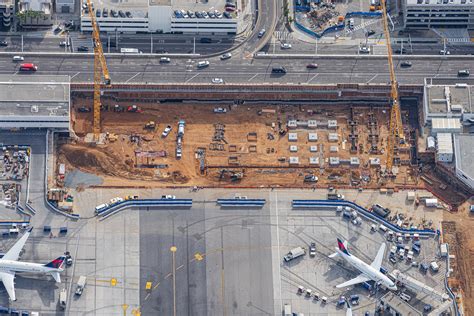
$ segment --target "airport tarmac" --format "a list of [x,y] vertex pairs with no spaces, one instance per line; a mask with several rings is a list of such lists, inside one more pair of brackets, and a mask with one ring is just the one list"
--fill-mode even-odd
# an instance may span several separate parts
[[[364,220],[361,226],[355,226],[330,210],[323,211],[295,210],[291,209],[291,200],[324,198],[327,190],[244,190],[208,189],[191,192],[187,189],[172,190],[150,189],[111,190],[87,189],[74,193],[78,213],[84,218],[75,222],[56,216],[33,217],[32,222],[36,227],[21,259],[26,261],[47,262],[68,250],[76,261],[62,275],[63,283],[57,285],[47,277],[32,280],[21,276],[16,279],[18,301],[9,305],[15,308],[50,313],[59,311],[57,304],[60,289],[66,286],[69,296],[66,311],[67,315],[79,315],[85,313],[100,315],[115,315],[123,312],[124,306],[129,314],[140,309],[142,315],[155,314],[172,314],[175,307],[178,314],[206,315],[213,314],[280,314],[285,303],[291,303],[295,312],[314,314],[340,314],[344,309],[337,309],[335,303],[340,295],[360,294],[361,305],[353,309],[359,313],[375,310],[375,298],[382,296],[383,290],[373,295],[358,285],[351,289],[336,289],[335,285],[357,276],[357,271],[336,259],[327,258],[336,245],[336,238],[341,237],[349,240],[349,251],[368,263],[372,261],[384,237],[380,232],[371,233],[369,223]],[[180,198],[193,198],[193,207],[189,209],[132,209],[123,211],[101,221],[94,217],[94,207],[116,196],[124,196],[137,193],[142,198],[158,198],[165,194],[173,194]],[[401,261],[392,266],[386,253],[383,265],[391,271],[396,268],[442,291],[445,263],[437,258],[441,272],[424,274]],[[232,198],[236,194],[253,198],[265,198],[267,203],[260,209],[233,208],[223,209],[216,205],[216,198]],[[304,257],[288,264],[283,263],[283,255],[295,246],[309,247],[311,240],[316,242],[317,254],[315,258]],[[389,197],[373,191],[357,192],[344,193],[364,205],[370,202],[383,204],[379,199],[400,199],[405,193]],[[324,305],[296,294],[299,284],[328,297],[328,304]],[[435,259],[437,255],[436,240],[423,240],[422,252],[419,257],[427,261]],[[81,274],[88,277],[86,288],[82,297],[74,297],[75,284]],[[42,225],[53,222],[54,239],[42,232]],[[417,308],[426,302],[427,298],[418,296],[412,302]],[[57,230],[64,224],[69,228],[67,236],[59,236]],[[0,305],[8,306],[6,292],[0,291]],[[424,212],[407,205],[406,212]],[[8,248],[8,242],[3,242],[2,249]],[[146,289],[146,283],[151,281],[151,289]],[[176,247],[173,261],[172,246]]]

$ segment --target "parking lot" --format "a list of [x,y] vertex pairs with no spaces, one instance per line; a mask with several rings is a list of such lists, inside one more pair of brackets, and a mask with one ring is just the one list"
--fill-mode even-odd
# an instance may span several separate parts
[[17,207],[19,206],[24,208],[26,203],[28,182],[30,151],[30,147],[24,147],[18,148],[18,146],[10,145],[5,145],[0,148],[0,155],[1,159],[0,164],[0,182],[1,186],[0,195],[0,219],[9,220],[17,220],[21,219],[21,214],[17,213]]

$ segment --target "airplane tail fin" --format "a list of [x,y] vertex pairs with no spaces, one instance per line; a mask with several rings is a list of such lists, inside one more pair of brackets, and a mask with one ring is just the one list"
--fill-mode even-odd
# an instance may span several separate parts
[[46,267],[58,269],[60,269],[64,262],[66,258],[65,256],[61,256],[44,265]]
[[57,283],[61,283],[60,273],[58,272],[52,272],[50,273],[53,278],[54,278]]
[[347,246],[346,242],[340,241],[342,240],[338,238],[337,240],[338,242],[338,246],[339,250],[345,254],[350,256],[350,255],[346,248]]

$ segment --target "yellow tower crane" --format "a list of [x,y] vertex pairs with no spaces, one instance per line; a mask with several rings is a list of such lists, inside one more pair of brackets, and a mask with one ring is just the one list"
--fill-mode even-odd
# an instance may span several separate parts
[[390,76],[391,94],[391,101],[390,120],[388,141],[387,150],[387,172],[391,174],[395,156],[395,152],[400,142],[404,137],[402,122],[398,89],[398,84],[396,78],[393,61],[391,42],[387,17],[388,19],[387,9],[385,0],[381,0],[383,20],[383,24],[388,54],[388,60]]
[[111,81],[102,46],[102,43],[100,39],[100,34],[99,27],[95,18],[91,1],[87,0],[87,4],[89,11],[89,15],[91,20],[93,41],[94,49],[94,86],[93,109],[93,131],[96,142],[99,138],[101,130],[101,120],[100,116],[101,104],[100,99],[101,95],[102,75],[104,78],[104,82],[108,87],[111,83]]

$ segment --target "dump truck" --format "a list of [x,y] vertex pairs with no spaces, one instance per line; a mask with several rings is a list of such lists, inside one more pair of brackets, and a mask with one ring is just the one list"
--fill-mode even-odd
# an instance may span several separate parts
[[154,121],[150,121],[146,123],[144,128],[148,130],[155,130],[156,126],[156,123]]
[[87,280],[86,276],[80,276],[78,281],[77,283],[76,292],[75,290],[75,295],[79,295],[78,296],[82,295],[84,289],[86,284],[86,280]]

